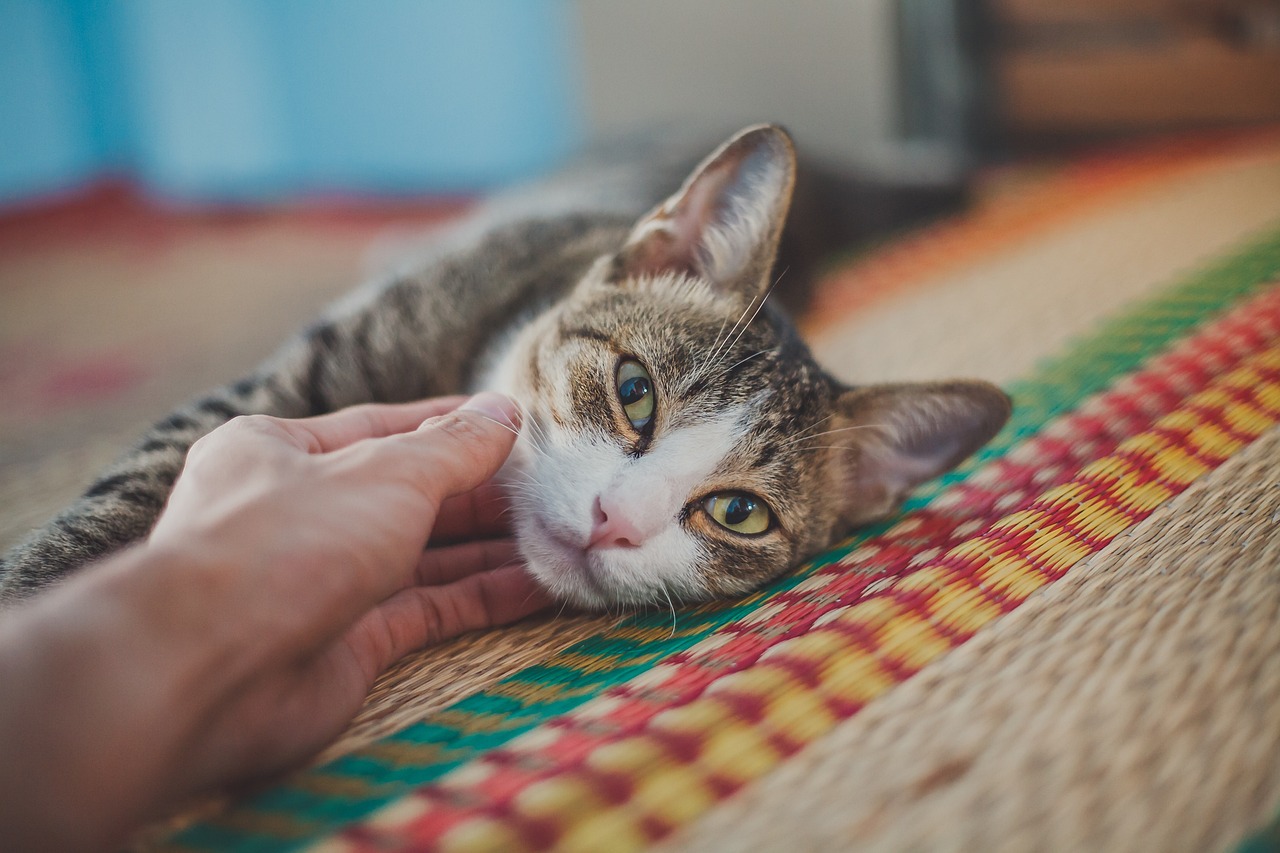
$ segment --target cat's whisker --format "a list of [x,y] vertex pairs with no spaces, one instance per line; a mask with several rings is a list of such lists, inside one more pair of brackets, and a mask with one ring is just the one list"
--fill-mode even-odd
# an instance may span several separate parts
[[721,336],[723,335],[728,318],[724,317],[712,345],[708,349],[708,351],[713,353],[718,350],[721,343]]
[[730,330],[723,343],[707,360],[707,365],[713,365],[719,363],[730,353],[740,337],[747,330],[754,315],[749,320],[746,315],[757,305],[754,301],[748,305],[743,314]]
[[545,452],[547,447],[552,444],[552,439],[551,435],[539,421],[536,430],[536,436],[537,446],[539,450]]
[[741,320],[741,316],[733,325],[729,325],[729,316],[722,317],[721,325],[710,351],[714,352],[718,350],[732,334],[737,322]]
[[537,450],[544,451],[545,446],[551,443],[549,434],[536,413],[528,412],[526,417],[529,425],[531,435],[530,440]]
[[754,300],[745,306],[740,316],[736,319],[726,336],[725,343],[726,349],[729,345],[729,343],[734,337],[740,328],[744,328],[744,322],[750,322],[746,319],[755,305]]
[[676,610],[665,581],[659,578],[659,587],[667,601],[672,617],[672,627],[669,639],[675,636],[677,628],[677,617]]
[[[725,355],[734,348],[745,334],[771,296],[774,290],[790,267],[782,269],[779,275],[758,301],[750,317],[726,349]],[[750,310],[750,304],[747,309]]]
[[767,349],[758,351],[740,360],[731,366],[722,371],[720,375],[722,376],[726,376],[738,367],[754,359],[771,351]]
[[[504,485],[510,498],[517,500],[537,501],[542,491],[536,481],[530,480],[525,482],[509,482]],[[509,505],[502,513],[512,512],[516,507]]]
[[834,417],[834,412],[814,422],[814,423],[792,436],[785,446],[792,444],[808,436],[811,431],[820,427],[829,421]]
[[527,434],[528,438],[524,446],[531,452],[540,457],[547,457],[551,455],[545,446],[545,442],[539,440],[538,436],[532,432]]
[[521,605],[527,605],[530,600],[536,594],[537,590],[535,589],[529,592],[526,596]]
[[538,433],[539,425],[538,426],[536,415],[530,411],[529,407],[517,401],[516,405],[521,417],[523,426],[529,430],[531,443]]
[[808,435],[793,439],[785,443],[783,447],[789,447],[801,441],[809,441],[823,436],[847,432],[862,430],[884,430],[888,429],[888,425],[884,424],[863,424],[838,428]]
[[[717,362],[731,349],[735,334],[754,305],[754,301],[746,306],[740,316],[731,328],[726,336],[723,344],[719,344],[719,336],[717,336],[717,345],[713,347],[707,359],[707,364],[713,364]],[[747,321],[748,325],[751,321]]]
[[524,426],[522,434],[526,439],[524,446],[537,455],[545,458],[550,456],[545,446],[550,442],[545,431],[535,414],[529,411],[527,407],[521,406],[522,421]]
[[520,435],[520,431],[514,427],[514,425],[509,422],[504,422],[498,419],[483,415],[482,416],[484,419],[507,430],[517,437]]

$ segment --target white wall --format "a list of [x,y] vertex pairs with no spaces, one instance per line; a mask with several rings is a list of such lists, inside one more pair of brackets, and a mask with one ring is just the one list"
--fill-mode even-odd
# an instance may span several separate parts
[[851,162],[880,163],[893,158],[896,77],[893,36],[893,0],[592,0],[574,0],[580,31],[588,130],[606,135],[667,120],[693,120],[717,127],[773,120],[787,125],[804,149]]

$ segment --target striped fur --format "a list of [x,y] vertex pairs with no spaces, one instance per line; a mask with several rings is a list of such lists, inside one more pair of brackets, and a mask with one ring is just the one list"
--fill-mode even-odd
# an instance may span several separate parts
[[[699,165],[676,195],[663,202],[660,187],[670,188],[669,168],[634,166],[626,193],[603,192],[594,200],[587,186],[546,199],[548,213],[538,214],[538,193],[487,207],[432,245],[411,270],[370,284],[341,302],[252,374],[185,405],[153,427],[73,504],[14,548],[0,566],[0,600],[15,600],[149,533],[193,441],[234,416],[253,413],[302,418],[361,403],[404,401],[491,385],[516,395],[545,435],[559,420],[563,433],[619,445],[618,455],[643,456],[650,447],[626,446],[619,437],[612,367],[620,356],[645,354],[668,402],[652,441],[671,443],[675,431],[737,406],[744,412],[710,466],[716,488],[745,489],[766,497],[780,520],[772,537],[734,538],[711,526],[697,508],[713,484],[695,484],[684,489],[669,522],[694,544],[671,572],[695,579],[675,590],[684,599],[741,592],[827,546],[853,522],[878,517],[896,506],[903,490],[866,482],[863,473],[888,467],[907,487],[954,464],[994,434],[1008,414],[1007,398],[983,383],[926,386],[888,394],[900,405],[862,425],[859,400],[884,400],[886,393],[843,388],[818,367],[782,312],[764,304],[786,238],[782,229],[796,172],[790,140],[779,128],[757,126],[734,137]],[[570,601],[596,606],[661,598],[668,589],[644,576],[644,561],[630,560],[627,583],[606,583],[600,595],[557,580],[540,555],[532,501],[517,499],[516,526],[523,552],[546,583]],[[799,437],[857,425],[814,448]],[[523,474],[554,484],[558,475],[525,468]],[[580,471],[558,472],[561,481],[583,482]],[[672,556],[657,552],[654,567]]]

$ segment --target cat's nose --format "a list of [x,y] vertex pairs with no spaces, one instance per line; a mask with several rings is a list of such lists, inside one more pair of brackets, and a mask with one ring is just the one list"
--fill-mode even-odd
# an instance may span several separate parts
[[594,502],[593,513],[593,526],[587,547],[598,549],[634,547],[639,546],[646,538],[643,532],[635,524],[630,521],[627,514],[609,503],[603,503],[599,495]]

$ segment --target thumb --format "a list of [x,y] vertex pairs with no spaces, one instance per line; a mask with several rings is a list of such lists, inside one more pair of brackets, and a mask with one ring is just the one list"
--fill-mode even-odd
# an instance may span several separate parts
[[418,486],[439,506],[447,497],[471,491],[492,477],[507,459],[518,436],[520,413],[514,401],[504,395],[485,392],[473,397],[456,410],[425,421],[413,432],[393,436],[395,443],[408,452],[398,461],[404,474],[414,477]]

